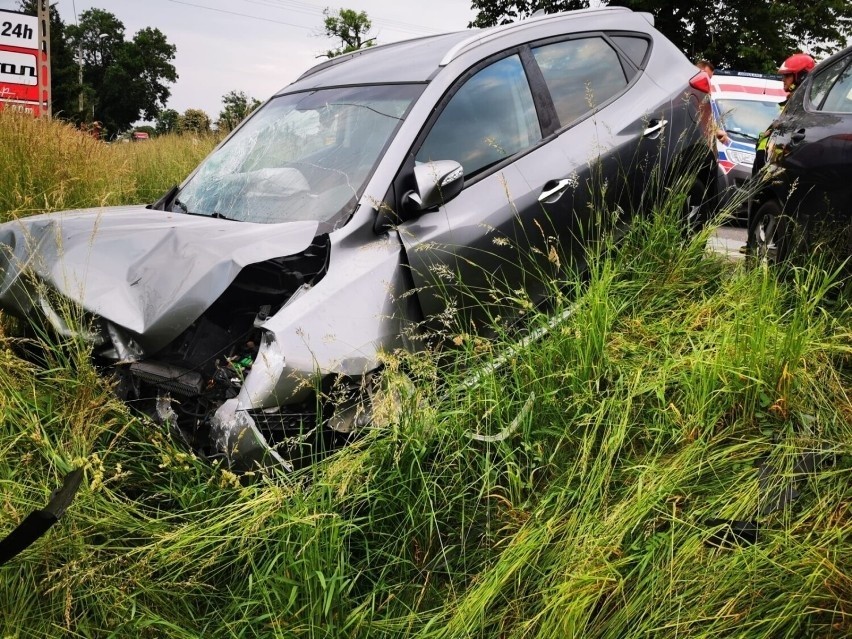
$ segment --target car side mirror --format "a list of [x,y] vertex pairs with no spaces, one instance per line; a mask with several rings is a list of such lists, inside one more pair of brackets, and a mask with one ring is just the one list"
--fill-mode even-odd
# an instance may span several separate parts
[[374,230],[377,234],[386,232],[397,224],[412,219],[421,213],[437,207],[456,197],[464,187],[464,175],[462,165],[456,161],[444,160],[415,165],[410,178],[405,181],[409,184],[413,183],[414,188],[403,193],[396,210],[384,203],[377,208],[377,215],[374,225]]
[[452,160],[437,161],[419,164],[414,167],[413,175],[415,188],[403,194],[401,204],[405,218],[437,207],[449,201],[458,195],[464,187],[464,173],[461,164]]

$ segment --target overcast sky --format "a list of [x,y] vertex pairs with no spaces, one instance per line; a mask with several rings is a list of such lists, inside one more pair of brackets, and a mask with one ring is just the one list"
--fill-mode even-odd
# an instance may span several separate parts
[[[179,78],[172,87],[168,106],[182,112],[188,108],[201,108],[215,119],[221,108],[221,96],[232,90],[243,91],[253,97],[264,100],[294,80],[306,69],[321,61],[317,56],[328,49],[337,47],[339,43],[322,35],[323,8],[346,8],[366,11],[373,24],[370,34],[380,44],[426,35],[465,29],[474,16],[469,0],[344,0],[340,4],[315,0],[59,0],[55,5],[66,24],[74,24],[77,15],[93,7],[111,12],[124,24],[128,40],[140,29],[148,26],[160,29],[177,49],[174,62]],[[17,10],[17,0],[0,0],[0,9]]]

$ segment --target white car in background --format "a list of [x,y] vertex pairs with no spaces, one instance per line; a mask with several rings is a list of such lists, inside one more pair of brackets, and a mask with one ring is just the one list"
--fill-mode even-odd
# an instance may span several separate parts
[[[711,102],[714,116],[718,126],[727,133],[727,143],[717,138],[718,166],[718,186],[722,205],[726,205],[740,186],[751,176],[755,155],[755,150],[758,137],[781,112],[780,103],[787,99],[782,82],[774,76],[738,71],[717,71],[711,79]],[[741,210],[736,211],[745,219],[747,213],[744,201]]]

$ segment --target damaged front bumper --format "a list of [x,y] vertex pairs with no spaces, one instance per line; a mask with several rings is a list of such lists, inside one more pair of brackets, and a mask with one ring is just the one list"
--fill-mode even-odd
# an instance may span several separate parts
[[[222,220],[198,220],[190,216],[127,207],[107,212],[102,210],[36,217],[0,225],[0,307],[26,319],[39,318],[49,333],[87,344],[97,367],[112,379],[116,394],[128,405],[169,426],[198,451],[210,457],[224,457],[234,469],[278,465],[289,470],[336,443],[366,421],[361,394],[366,382],[380,365],[380,353],[408,347],[405,328],[420,318],[409,272],[402,267],[404,251],[397,235],[377,237],[370,231],[344,228],[334,241],[330,235],[315,235],[317,224],[250,225]],[[355,242],[344,232],[361,233]]]

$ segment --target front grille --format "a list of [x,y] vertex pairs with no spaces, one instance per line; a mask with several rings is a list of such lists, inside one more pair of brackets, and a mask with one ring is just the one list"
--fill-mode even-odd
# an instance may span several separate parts
[[272,446],[290,440],[300,438],[315,432],[317,424],[317,414],[313,411],[305,411],[302,406],[291,409],[280,407],[273,411],[267,412],[263,410],[252,410],[248,411],[249,416],[253,419],[256,426]]

